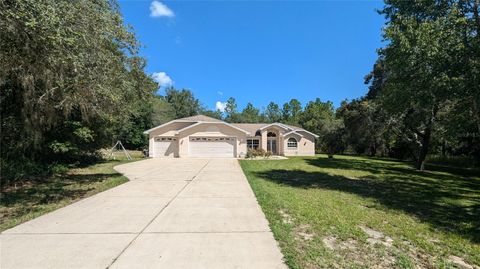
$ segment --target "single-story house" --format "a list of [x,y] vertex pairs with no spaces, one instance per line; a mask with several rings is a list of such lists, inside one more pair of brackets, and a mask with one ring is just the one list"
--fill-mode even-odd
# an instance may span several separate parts
[[275,155],[292,156],[309,156],[315,154],[315,139],[317,135],[299,127],[278,123],[257,123],[253,124],[235,123],[229,123],[203,115],[198,115],[189,117],[177,119],[160,125],[144,132],[149,135],[149,157],[236,157],[240,158],[245,157],[248,148],[258,149],[260,148],[270,152]]

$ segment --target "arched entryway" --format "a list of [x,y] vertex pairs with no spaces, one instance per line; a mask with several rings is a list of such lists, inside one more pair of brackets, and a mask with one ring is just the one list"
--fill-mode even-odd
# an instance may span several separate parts
[[267,151],[271,152],[273,154],[278,154],[278,148],[277,143],[278,139],[277,138],[277,134],[274,132],[271,131],[267,132]]

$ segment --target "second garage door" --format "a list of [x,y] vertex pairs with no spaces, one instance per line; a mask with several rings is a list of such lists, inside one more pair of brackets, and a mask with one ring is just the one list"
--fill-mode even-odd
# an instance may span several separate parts
[[191,137],[189,141],[189,155],[192,157],[235,157],[236,142],[236,138],[232,137]]

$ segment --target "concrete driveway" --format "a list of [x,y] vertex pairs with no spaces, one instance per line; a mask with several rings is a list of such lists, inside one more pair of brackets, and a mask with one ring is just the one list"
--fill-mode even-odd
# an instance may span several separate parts
[[0,268],[199,268],[217,269],[236,268],[286,268],[264,215],[236,159],[150,159],[115,167],[118,171],[124,173],[131,181],[117,187],[78,202],[8,230],[1,234]]

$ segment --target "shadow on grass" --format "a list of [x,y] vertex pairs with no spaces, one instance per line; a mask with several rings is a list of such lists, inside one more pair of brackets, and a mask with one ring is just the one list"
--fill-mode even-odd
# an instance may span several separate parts
[[448,173],[420,172],[409,168],[403,163],[387,162],[364,159],[337,159],[318,158],[314,159],[306,159],[307,163],[323,168],[327,168],[368,171],[373,174],[367,177],[353,178],[337,175],[333,175],[319,171],[290,170],[280,169],[263,171],[253,173],[258,177],[281,184],[301,188],[317,188],[334,190],[346,192],[374,199],[384,206],[392,209],[401,210],[431,224],[438,229],[455,233],[475,243],[480,243],[480,180]]
[[34,206],[45,205],[57,202],[66,198],[71,199],[82,197],[87,193],[93,190],[95,188],[91,184],[103,181],[113,177],[122,175],[119,173],[96,173],[94,174],[84,174],[56,176],[42,182],[36,181],[29,185],[23,186],[15,190],[13,189],[3,192],[1,196],[1,205],[6,207],[19,206]]

